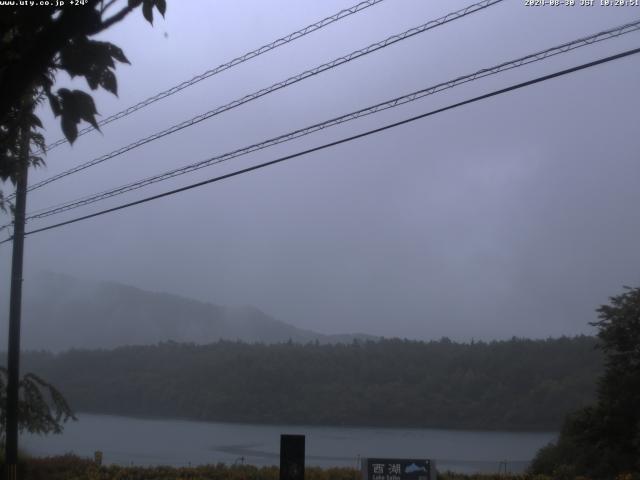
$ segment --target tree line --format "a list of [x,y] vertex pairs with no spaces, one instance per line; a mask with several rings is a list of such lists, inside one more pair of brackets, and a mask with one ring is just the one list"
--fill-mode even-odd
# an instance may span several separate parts
[[591,404],[571,412],[563,423],[558,440],[539,451],[531,466],[531,473],[551,475],[555,478],[622,478],[635,479],[640,478],[640,288],[626,287],[624,293],[611,297],[609,304],[600,306],[597,310],[599,320],[591,324],[598,328],[598,337],[604,356],[604,371],[598,379],[596,400]]
[[585,336],[540,340],[512,339],[507,341],[456,343],[446,339],[428,342],[393,339],[332,345],[284,343],[268,345],[223,341],[207,345],[183,344],[167,342],[152,346],[131,346],[108,350],[73,350],[62,353],[28,352],[23,355],[24,369],[47,379],[61,391],[75,411],[122,415],[185,418],[210,421],[387,426],[515,430],[557,430],[567,413],[583,407],[595,399],[596,379],[603,369],[602,352],[596,349],[596,339]]

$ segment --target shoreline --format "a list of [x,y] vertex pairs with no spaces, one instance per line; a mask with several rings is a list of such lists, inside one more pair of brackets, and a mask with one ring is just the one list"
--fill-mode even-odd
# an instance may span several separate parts
[[456,427],[438,427],[391,425],[333,424],[324,423],[320,424],[306,423],[276,422],[245,421],[196,419],[189,417],[170,417],[147,415],[93,412],[89,411],[79,411],[74,413],[78,418],[82,415],[89,415],[103,417],[115,417],[128,419],[154,421],[183,422],[201,424],[214,424],[235,426],[268,427],[278,427],[298,429],[303,428],[351,429],[374,430],[403,430],[414,431],[455,432],[476,434],[530,434],[559,435],[560,430],[552,430],[542,429],[538,430],[516,429],[480,429]]

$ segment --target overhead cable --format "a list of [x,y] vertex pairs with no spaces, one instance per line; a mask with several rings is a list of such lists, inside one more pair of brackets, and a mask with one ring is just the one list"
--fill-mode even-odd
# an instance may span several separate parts
[[395,35],[343,56],[291,77],[226,104],[138,140],[128,145],[77,166],[29,186],[28,191],[32,191],[50,183],[83,170],[130,151],[141,146],[211,118],[222,113],[309,78],[394,44],[489,7],[504,0],[483,0],[464,8]]
[[[26,232],[25,235],[31,235],[53,229],[110,213],[180,193],[186,191],[280,163],[292,159],[378,133],[453,109],[536,84],[619,59],[640,53],[640,47],[613,55],[523,82],[441,108],[364,132],[273,160],[199,182],[104,210]],[[0,244],[8,242],[11,238],[3,240]]]
[[430,95],[482,78],[536,62],[582,47],[640,30],[640,18],[638,20],[568,42],[484,69],[401,96],[290,132],[241,148],[159,174],[104,191],[33,212],[27,216],[27,220],[39,219],[84,206],[178,176],[220,163],[311,134],[318,131],[417,100]]
[[[98,122],[98,126],[103,126],[129,115],[158,101],[175,94],[206,79],[261,55],[321,29],[329,25],[384,1],[385,0],[366,0],[298,30],[220,65],[197,75],[192,78],[137,103]],[[49,151],[68,142],[66,138],[62,138],[46,146],[45,150]],[[96,129],[91,126],[79,130],[78,137]]]

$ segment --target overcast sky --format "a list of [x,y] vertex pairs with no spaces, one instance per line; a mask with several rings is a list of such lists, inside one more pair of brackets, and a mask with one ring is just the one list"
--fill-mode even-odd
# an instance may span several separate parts
[[[627,285],[640,286],[640,169],[638,128],[640,57],[634,56],[418,121],[380,134],[148,204],[32,236],[26,240],[24,289],[39,270],[51,270],[89,279],[108,280],[227,305],[253,305],[286,322],[325,333],[365,332],[378,335],[428,339],[448,336],[458,340],[553,336],[593,332],[594,309]],[[639,18],[639,7],[526,7],[523,0],[507,1],[334,69],[50,185],[29,195],[28,212],[184,165],[486,67]],[[352,4],[355,0],[169,1],[165,20],[158,17],[151,28],[137,12],[103,36],[122,47],[133,65],[118,65],[119,98],[99,92],[93,96],[103,117]],[[295,74],[472,3],[454,0],[387,0],[356,15],[214,77],[117,122],[49,153],[46,168],[31,174],[32,183]],[[28,225],[28,230],[204,179],[360,132],[537,76],[640,45],[640,33],[634,33],[444,92],[398,108],[103,202]],[[44,111],[48,141],[61,137],[60,126]],[[10,245],[1,246],[5,282],[9,281]]]

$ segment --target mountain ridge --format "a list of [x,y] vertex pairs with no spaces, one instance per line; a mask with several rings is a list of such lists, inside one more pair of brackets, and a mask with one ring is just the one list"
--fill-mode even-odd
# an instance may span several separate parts
[[154,292],[116,282],[82,280],[69,275],[51,272],[43,272],[25,281],[22,319],[23,349],[61,351],[73,348],[91,349],[96,348],[113,348],[125,345],[148,345],[168,341],[204,344],[222,340],[268,343],[292,341],[298,343],[316,342],[325,343],[347,343],[357,339],[375,339],[376,337],[360,334],[328,335],[300,328],[277,319],[251,305],[237,306],[225,306],[164,292]]

